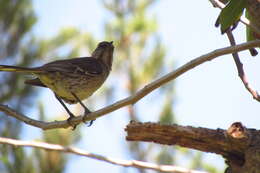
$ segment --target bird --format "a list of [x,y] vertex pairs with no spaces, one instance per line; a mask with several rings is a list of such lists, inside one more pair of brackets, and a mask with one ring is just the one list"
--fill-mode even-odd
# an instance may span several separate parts
[[[98,44],[96,49],[93,52],[90,57],[79,57],[68,59],[63,60],[59,60],[48,63],[41,66],[32,68],[15,66],[5,65],[0,65],[0,71],[23,73],[32,74],[37,78],[27,80],[26,79],[24,83],[29,85],[48,88],[54,93],[54,95],[69,115],[68,122],[75,116],[67,107],[64,102],[64,101],[69,104],[74,104],[79,103],[83,107],[85,111],[84,116],[92,112],[81,102],[91,96],[96,90],[100,88],[107,78],[110,73],[112,67],[113,59],[113,54],[114,50],[113,41],[109,42],[107,41],[103,41]],[[91,120],[89,126],[91,126],[94,120]],[[74,130],[76,127],[74,125]]]

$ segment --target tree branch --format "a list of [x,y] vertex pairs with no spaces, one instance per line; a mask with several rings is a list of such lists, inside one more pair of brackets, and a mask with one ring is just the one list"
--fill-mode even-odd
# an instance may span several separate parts
[[0,111],[4,112],[8,115],[18,119],[30,125],[44,129],[44,130],[58,128],[67,128],[72,125],[73,126],[86,121],[94,120],[98,118],[125,106],[132,104],[134,104],[141,99],[156,89],[165,84],[175,79],[186,72],[203,63],[214,59],[218,57],[232,53],[241,51],[260,46],[260,40],[252,41],[236,45],[237,46],[231,46],[223,48],[217,49],[213,51],[194,59],[175,70],[171,72],[152,82],[141,89],[133,95],[119,101],[113,104],[84,116],[78,116],[71,119],[69,124],[66,120],[64,121],[44,122],[31,119],[22,114],[20,114],[4,105],[0,105]]
[[14,146],[22,146],[29,147],[38,148],[50,151],[50,150],[53,151],[64,152],[82,156],[106,162],[112,164],[127,167],[132,167],[144,169],[149,169],[161,172],[182,173],[207,173],[205,172],[192,170],[176,166],[168,165],[159,165],[141,161],[133,160],[124,160],[107,157],[100,155],[88,152],[78,148],[72,147],[67,147],[60,145],[56,144],[44,143],[46,142],[27,141],[17,140],[13,139],[0,137],[0,143],[2,144],[6,144]]
[[172,145],[177,145],[188,148],[199,150],[205,152],[209,152],[219,154],[224,156],[233,155],[241,158],[242,154],[248,144],[241,142],[237,145],[230,145],[230,142],[226,135],[226,131],[222,129],[215,130],[206,128],[200,128],[202,127],[197,128],[189,126],[183,126],[175,124],[171,125],[163,125],[159,123],[149,123],[151,122],[143,123],[132,121],[127,125],[126,129],[127,135],[126,139],[129,141],[138,141],[153,142],[161,144]]
[[[247,79],[247,75],[246,77],[243,67],[243,65],[240,60],[239,56],[237,52],[233,52],[235,53],[232,53],[232,55],[236,65],[238,73],[238,75],[243,83],[245,87],[253,97],[254,99],[260,102],[260,96],[257,91],[252,88],[249,83]],[[236,43],[233,35],[231,30],[227,30],[226,34],[227,34],[229,40],[231,45],[233,46],[237,44]]]
[[260,144],[260,131],[253,129],[248,129],[238,122],[232,124],[227,130],[219,129],[216,130],[204,128],[197,128],[189,126],[171,125],[164,125],[157,123],[143,123],[131,122],[126,128],[127,135],[126,139],[130,141],[138,141],[153,142],[161,144],[172,145],[178,145],[183,147],[190,148],[198,150],[205,152],[209,152],[218,154],[223,156],[226,160],[226,162],[231,170],[232,173],[253,173],[258,172],[255,170],[260,170]]
[[[243,68],[243,65],[240,60],[239,56],[237,52],[233,52],[232,55],[236,65],[238,73],[238,75],[243,83],[245,87],[253,97],[256,100],[260,102],[260,96],[256,90],[251,87],[248,81]],[[246,17],[242,16],[241,15],[240,21],[246,25],[246,26],[250,27],[253,31],[259,35],[260,35],[260,31],[257,26],[253,25]],[[231,30],[227,30],[226,34],[227,34],[229,40],[231,45],[233,46],[237,44],[236,43],[233,35]],[[218,0],[210,0],[214,7],[219,7],[217,8],[223,9],[225,6],[225,4],[224,4]]]

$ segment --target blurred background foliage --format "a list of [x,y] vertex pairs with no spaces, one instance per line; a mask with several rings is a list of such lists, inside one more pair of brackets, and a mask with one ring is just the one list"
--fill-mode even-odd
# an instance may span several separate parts
[[[116,48],[113,69],[114,82],[107,83],[103,93],[95,96],[94,100],[103,99],[110,103],[118,99],[117,95],[119,91],[128,95],[134,94],[139,89],[149,82],[157,78],[174,67],[174,63],[164,58],[167,52],[157,32],[158,27],[156,17],[148,15],[147,11],[150,6],[154,5],[155,0],[103,0],[102,3],[105,10],[109,12],[111,16],[111,20],[105,21],[104,28],[104,38],[100,40],[113,40]],[[81,54],[85,54],[89,55],[100,39],[94,38],[91,33],[84,32],[80,31],[76,28],[65,28],[59,32],[56,36],[47,39],[38,37],[32,33],[33,26],[37,23],[37,18],[31,4],[31,0],[0,0],[0,58],[1,64],[16,64],[20,66],[35,66],[43,64],[43,62],[79,56]],[[1,145],[0,150],[0,168],[1,172],[19,173],[27,172],[25,173],[43,172],[58,173],[66,171],[66,165],[69,161],[65,154],[54,152]],[[128,142],[128,147],[131,158],[164,164],[177,164],[183,160],[188,160],[187,167],[195,169],[205,169],[213,173],[219,172],[214,166],[203,164],[203,153],[176,147],[171,147],[145,143],[133,142]],[[23,82],[28,76],[19,75],[1,72],[0,81],[0,103],[4,103],[15,109],[19,112],[29,112],[30,105],[35,105],[35,99],[40,90],[24,85]],[[161,87],[158,95],[156,95],[147,105],[158,107],[158,121],[169,124],[177,122],[176,118],[174,114],[174,84]],[[81,129],[79,128],[72,133],[68,130],[59,129],[48,131],[42,131],[42,135],[37,139],[47,142],[65,145],[70,145],[79,141],[80,137]],[[24,124],[12,118],[7,117],[0,113],[0,135],[11,138],[20,138],[22,128]],[[127,109],[129,120],[141,121],[145,113],[135,106],[129,106]],[[39,103],[39,119],[46,120],[43,104]],[[146,170],[138,169],[137,172],[147,172]],[[55,118],[59,117],[64,115],[55,115]],[[87,101],[90,105],[95,103]],[[127,168],[122,171],[126,172]]]

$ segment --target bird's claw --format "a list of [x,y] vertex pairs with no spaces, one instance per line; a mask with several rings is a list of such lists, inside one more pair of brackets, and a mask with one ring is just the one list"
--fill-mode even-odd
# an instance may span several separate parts
[[[87,122],[85,122],[85,125],[86,123],[89,128],[93,123],[95,120],[91,120]],[[84,116],[89,116],[87,115],[91,113],[92,112],[87,109],[85,109]]]

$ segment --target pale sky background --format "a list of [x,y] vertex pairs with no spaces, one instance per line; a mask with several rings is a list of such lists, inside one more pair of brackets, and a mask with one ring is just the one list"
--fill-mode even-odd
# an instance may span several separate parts
[[[232,57],[228,55],[206,63],[192,70],[178,78],[175,82],[176,91],[175,89],[176,100],[174,104],[175,114],[180,125],[191,125],[196,127],[219,128],[227,129],[234,121],[240,121],[246,126],[250,128],[260,128],[260,103],[256,102],[246,90],[243,85],[238,76]],[[215,8],[207,1],[179,1],[165,0],[156,2],[148,11],[151,16],[155,15],[157,19],[159,28],[159,33],[163,42],[167,49],[167,59],[175,62],[175,68],[199,56],[207,53],[217,48],[229,46],[229,43],[225,35],[221,35],[219,29],[214,27],[215,20],[220,10]],[[102,28],[105,20],[111,20],[108,14],[101,5],[101,1],[79,0],[46,0],[44,1],[34,0],[33,5],[38,16],[39,20],[34,30],[35,34],[40,37],[51,36],[55,35],[58,31],[64,27],[71,26],[79,28],[83,31],[92,33],[102,41],[103,39]],[[125,134],[124,129],[128,122],[124,117],[124,109],[121,109],[97,120],[91,128],[84,127],[82,140],[77,146],[90,152],[123,159],[135,159],[128,156],[125,150]],[[93,172],[97,173],[108,172],[120,172],[122,168],[117,166],[94,160],[78,156],[69,155],[71,159],[66,171],[67,173],[76,172]],[[260,68],[260,56],[255,57],[251,57],[247,51],[240,54],[247,75],[251,84],[256,88],[260,89],[260,80],[259,76]],[[39,99],[45,101],[47,108],[46,113],[52,115],[56,112],[64,111],[62,107],[56,100],[49,91],[45,91]],[[206,162],[216,165],[223,169],[225,161],[220,157],[213,154],[208,154],[206,158]],[[244,27],[241,23],[235,32],[235,36],[238,43],[245,41],[245,31]],[[155,92],[136,104],[140,108],[145,108],[145,103],[151,99]],[[28,134],[23,137],[28,140],[37,138],[37,135]],[[156,118],[150,117],[144,117],[144,121],[155,121]],[[33,127],[27,126],[25,132],[31,132]],[[109,77],[108,82],[112,79],[113,75]],[[40,130],[35,128],[35,134]],[[134,169],[129,169],[129,172],[134,172]],[[186,166],[185,164],[179,163],[178,165]],[[98,108],[105,106],[101,104]]]

